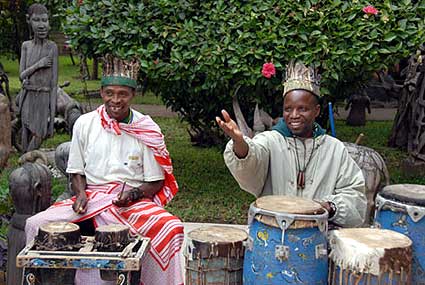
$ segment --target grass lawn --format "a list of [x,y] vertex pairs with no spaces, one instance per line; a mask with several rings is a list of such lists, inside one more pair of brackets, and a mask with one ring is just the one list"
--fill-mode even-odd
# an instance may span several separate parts
[[[80,79],[79,72],[78,58],[75,55],[74,58],[76,65],[73,65],[69,56],[59,56],[59,75],[58,84],[62,84],[63,82],[68,81],[71,83],[69,87],[65,87],[64,90],[69,94],[74,96],[78,101],[83,102],[88,101],[88,99],[84,97],[83,93],[84,87],[84,82]],[[11,95],[14,96],[19,92],[21,85],[19,79],[19,64],[18,60],[11,60],[3,56],[0,56],[0,63],[2,63],[5,71],[9,77],[10,91]],[[147,92],[142,96],[140,92],[133,101],[134,104],[150,104],[159,105],[163,104],[161,98],[150,92]],[[100,80],[87,80],[86,82],[88,91],[97,91],[100,87]],[[100,101],[100,98],[90,98],[92,102]],[[91,61],[89,60],[88,64],[91,69]],[[99,75],[101,75],[101,71],[99,68]]]

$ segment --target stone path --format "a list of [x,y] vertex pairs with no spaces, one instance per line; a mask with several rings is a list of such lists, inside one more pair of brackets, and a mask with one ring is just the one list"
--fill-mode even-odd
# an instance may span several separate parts
[[[153,117],[174,117],[179,116],[175,112],[163,105],[136,104],[131,106],[144,114],[149,115]],[[394,120],[397,110],[396,108],[372,108],[371,114],[366,113],[366,119],[368,120],[377,121]],[[334,113],[335,119],[346,119],[348,115],[348,111],[347,111],[342,108],[340,108]],[[92,110],[99,106],[95,104],[92,104]]]

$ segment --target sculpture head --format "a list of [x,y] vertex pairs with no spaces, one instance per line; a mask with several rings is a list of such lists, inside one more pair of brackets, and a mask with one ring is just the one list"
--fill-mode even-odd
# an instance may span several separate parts
[[37,39],[46,39],[50,28],[47,8],[44,5],[36,3],[30,6],[28,10],[27,18],[27,22],[31,27],[32,30],[34,34],[34,38]]
[[14,204],[16,213],[23,214],[32,215],[48,208],[51,203],[51,177],[50,170],[44,165],[36,163],[25,163],[23,166],[16,169],[9,175],[9,182],[10,194]]

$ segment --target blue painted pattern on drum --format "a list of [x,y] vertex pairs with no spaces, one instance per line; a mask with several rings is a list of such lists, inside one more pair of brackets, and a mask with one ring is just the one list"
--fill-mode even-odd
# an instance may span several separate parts
[[407,235],[412,241],[413,256],[412,269],[412,285],[421,284],[425,284],[425,219],[422,219],[415,223],[405,211],[392,209],[393,210],[388,209],[384,206],[382,209],[377,211],[376,216],[375,223],[383,229],[388,229]]
[[383,284],[388,285],[401,285],[410,284],[408,276],[405,274],[397,274],[393,272],[384,272],[379,276],[374,275],[372,274],[357,272],[351,269],[341,269],[338,265],[331,270],[329,280],[330,280],[329,285],[379,285]]
[[252,250],[247,248],[245,252],[243,275],[243,285],[256,284],[266,285],[269,284],[294,284],[325,285],[328,281],[328,260],[327,256],[316,259],[316,246],[321,245],[326,249],[327,247],[326,235],[316,227],[312,228],[293,229],[289,228],[285,232],[284,245],[289,247],[289,256],[288,260],[280,261],[275,257],[275,249],[276,245],[281,245],[282,229],[266,225],[254,219],[249,230],[249,235],[253,240],[253,245]]

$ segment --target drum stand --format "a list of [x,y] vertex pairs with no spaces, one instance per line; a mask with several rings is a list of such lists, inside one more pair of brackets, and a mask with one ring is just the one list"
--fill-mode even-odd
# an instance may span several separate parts
[[[150,240],[149,238],[138,236],[120,252],[104,252],[94,251],[94,237],[82,236],[83,246],[77,251],[55,251],[33,250],[34,245],[34,241],[27,245],[18,255],[16,259],[17,267],[23,269],[23,281],[22,285],[29,285],[42,284],[38,275],[39,270],[47,270],[54,274],[55,270],[96,269],[113,272],[116,277],[116,285],[138,285],[140,281],[141,260],[148,251]],[[57,283],[65,284],[59,277]]]

